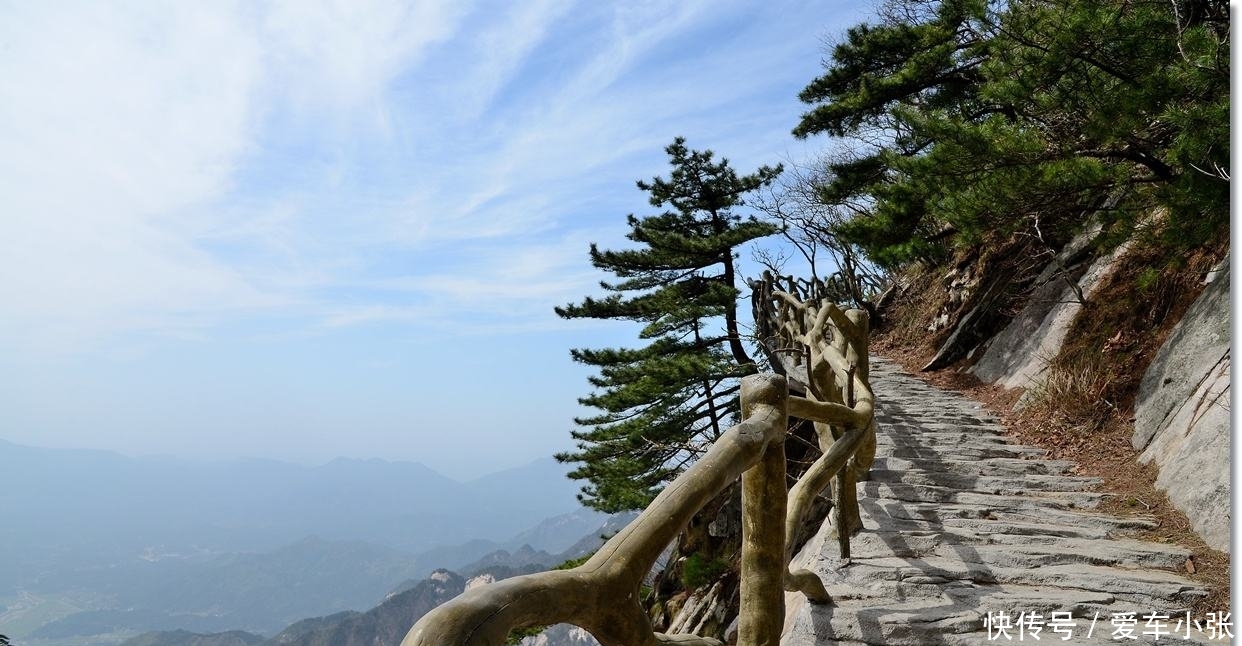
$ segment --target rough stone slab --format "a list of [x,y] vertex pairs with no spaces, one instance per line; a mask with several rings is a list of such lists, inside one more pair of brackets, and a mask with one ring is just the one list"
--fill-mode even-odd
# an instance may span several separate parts
[[1001,476],[972,475],[943,471],[929,471],[917,469],[897,470],[873,468],[869,473],[868,482],[895,483],[955,488],[962,490],[1000,495],[1023,495],[1030,490],[1072,492],[1081,492],[1102,484],[1102,479],[1062,476],[1048,476],[1036,474]]
[[[1070,612],[1074,618],[1071,641],[1064,642],[1046,626],[1037,640],[1027,634],[1022,643],[1113,644],[1111,618],[1113,613],[1130,611],[1144,616],[1152,611],[1105,593],[1040,586],[988,585],[926,585],[894,584],[876,587],[855,595],[836,588],[829,590],[840,594],[837,606],[800,607],[786,631],[787,637],[796,636],[808,644],[880,644],[913,646],[1006,643],[1003,639],[989,641],[986,621],[989,612],[996,616],[1002,612],[1014,617],[1022,613],[1035,614],[1046,619],[1054,612]],[[1148,635],[1141,643],[1213,644],[1204,635],[1192,633],[1192,639],[1163,639],[1158,642]],[[1018,641],[1018,631],[1014,628],[1011,642]]]
[[895,556],[902,558],[925,558],[933,556],[977,563],[991,567],[1028,568],[1080,564],[1169,569],[1181,567],[1191,554],[1187,550],[1131,540],[1105,541],[1062,536],[1019,534],[981,534],[973,532],[948,530],[944,531],[916,530],[901,531],[871,530],[854,537],[851,550],[855,559]]
[[1178,410],[1189,402],[1204,377],[1210,374],[1230,349],[1231,331],[1229,264],[1226,260],[1219,278],[1208,285],[1170,334],[1164,345],[1158,350],[1141,382],[1135,405],[1136,419],[1132,444],[1136,450],[1142,450]]
[[1045,524],[1049,526],[1072,525],[1109,531],[1147,529],[1155,528],[1159,525],[1151,518],[1135,517],[1117,517],[1039,505],[1039,500],[1033,500],[1031,505],[1020,508],[992,509],[968,505],[921,503],[867,498],[859,501],[860,506],[883,518],[890,518],[927,521],[949,526],[963,526],[967,523],[986,521],[1009,523]]
[[1212,548],[1230,550],[1230,449],[1231,329],[1229,259],[1224,260],[1216,276],[1175,327],[1145,373],[1137,396],[1132,446],[1142,451],[1140,462],[1154,462],[1159,470],[1156,487],[1167,492],[1171,502],[1187,514],[1192,526]]
[[877,456],[874,463],[873,471],[879,469],[888,469],[902,471],[942,471],[956,473],[984,475],[1064,475],[1069,473],[1076,467],[1072,462],[1061,460],[1035,460],[1011,458],[996,458],[985,461],[908,458],[902,458],[890,456]]
[[[989,342],[985,352],[970,370],[983,381],[1000,384],[1007,388],[1036,388],[1042,383],[1048,360],[1057,355],[1074,320],[1082,308],[1075,292],[1064,277],[1050,273],[1029,299],[1017,316]],[[1111,253],[1097,258],[1081,277],[1073,280],[1088,300],[1111,270],[1114,264],[1128,249],[1128,245],[1121,245]]]
[[[1022,447],[1000,444],[988,447],[972,446],[956,448],[953,455],[958,459],[981,460],[995,458],[1035,458],[1047,455],[1045,450],[1032,447]],[[941,454],[937,446],[913,445],[895,446],[889,443],[892,448],[887,454],[894,457],[905,458],[918,458],[927,459],[934,458]]]
[[886,498],[918,502],[955,502],[988,508],[1009,509],[1020,509],[1036,507],[1053,507],[1059,509],[1096,507],[1104,495],[1096,492],[1066,491],[1040,491],[1037,499],[1031,500],[1033,496],[984,493],[947,487],[881,482],[864,482],[859,485],[860,492],[874,498]]
[[1060,525],[1052,523],[1028,523],[1008,521],[962,518],[947,518],[942,521],[926,521],[901,518],[887,518],[882,527],[863,524],[868,533],[899,532],[908,535],[934,534],[952,536],[960,534],[969,536],[972,542],[1006,542],[1021,541],[1036,543],[1062,538],[1100,539],[1109,537],[1109,529],[1090,526]]

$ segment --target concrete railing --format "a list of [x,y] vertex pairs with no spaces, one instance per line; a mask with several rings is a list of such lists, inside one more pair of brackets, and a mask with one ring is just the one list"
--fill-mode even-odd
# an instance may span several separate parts
[[[660,555],[702,507],[740,477],[743,505],[739,645],[752,646],[778,644],[784,618],[784,590],[800,591],[815,603],[832,601],[817,576],[807,570],[789,571],[791,529],[801,522],[813,498],[837,478],[834,517],[843,552],[848,557],[848,538],[858,519],[852,480],[869,466],[867,447],[874,451],[873,397],[867,378],[867,319],[816,300],[802,301],[795,293],[775,289],[772,277],[765,277],[765,324],[777,325],[781,349],[801,346],[805,397],[790,394],[790,380],[779,374],[761,374],[743,378],[741,392],[742,422],[729,429],[698,461],[665,488],[638,518],[607,542],[585,563],[573,569],[524,575],[473,589],[426,614],[407,634],[402,646],[502,646],[513,629],[568,622],[586,629],[604,646],[652,646],[672,643],[690,646],[720,646],[718,640],[690,635],[655,633],[639,599],[642,582]],[[791,490],[786,489],[785,439],[791,416],[814,420],[823,454]]]

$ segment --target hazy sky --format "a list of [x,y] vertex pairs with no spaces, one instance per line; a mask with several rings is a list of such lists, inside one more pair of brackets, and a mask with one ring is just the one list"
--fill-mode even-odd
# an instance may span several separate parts
[[208,457],[259,456],[315,463],[341,456],[418,460],[459,478],[511,466],[572,447],[569,435],[589,371],[570,362],[569,347],[627,344],[634,331],[623,324],[558,320],[551,308],[597,291],[601,274],[587,264],[587,244],[622,245],[625,214],[652,212],[634,181],[668,172],[663,148],[677,135],[729,158],[738,170],[813,156],[825,141],[796,142],[789,133],[803,109],[795,94],[820,71],[824,39],[865,18],[871,2],[469,2],[293,1],[283,2],[25,2],[0,5],[0,425],[0,438],[27,444]]

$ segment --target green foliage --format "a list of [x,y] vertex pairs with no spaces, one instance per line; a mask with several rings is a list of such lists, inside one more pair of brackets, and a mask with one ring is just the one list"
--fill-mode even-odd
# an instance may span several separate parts
[[518,644],[527,637],[537,636],[546,630],[550,626],[544,625],[512,629],[508,635],[505,643],[510,646]]
[[594,556],[595,552],[592,552],[577,558],[567,560],[556,566],[553,570],[566,570],[573,569],[587,562],[590,558]]
[[669,178],[638,182],[653,207],[670,207],[662,213],[640,218],[630,215],[628,238],[641,246],[630,250],[602,250],[592,243],[589,255],[593,266],[611,272],[618,280],[600,283],[610,294],[555,309],[561,317],[631,320],[645,324],[639,338],[651,341],[641,348],[574,349],[573,359],[600,370],[589,381],[595,391],[579,400],[600,413],[575,421],[586,429],[573,432],[579,451],[557,455],[559,461],[580,463],[570,476],[588,481],[579,497],[585,505],[609,512],[643,508],[696,455],[701,444],[719,437],[736,413],[737,378],[755,370],[738,329],[734,248],[777,231],[772,225],[733,213],[748,193],[772,182],[782,169],[765,167],[741,177],[724,160],[714,161],[711,151],[690,151],[680,137],[666,148],[672,168]]
[[1110,195],[1109,217],[1124,228],[1155,206],[1166,207],[1168,242],[1188,248],[1219,235],[1228,222],[1229,86],[1229,15],[1225,3],[1194,0],[991,2],[984,0],[920,0],[889,3],[882,9],[879,24],[854,26],[834,49],[825,74],[808,85],[799,98],[813,106],[793,132],[802,137],[823,132],[853,142],[853,155],[834,165],[820,195],[827,204],[850,204],[858,216],[838,228],[841,235],[864,248],[873,260],[890,267],[912,260],[940,258],[949,240],[970,244],[989,234],[1025,233],[1062,239]]
[[1140,272],[1136,278],[1136,285],[1140,292],[1146,292],[1152,289],[1157,283],[1161,276],[1161,270],[1153,267],[1147,267]]
[[729,562],[718,558],[712,559],[706,558],[696,552],[688,556],[682,564],[682,581],[686,589],[694,589],[712,582],[731,569]]

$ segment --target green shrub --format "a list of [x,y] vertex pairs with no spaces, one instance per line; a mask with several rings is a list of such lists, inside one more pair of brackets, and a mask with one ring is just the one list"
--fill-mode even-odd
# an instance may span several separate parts
[[683,563],[682,570],[682,581],[687,589],[697,588],[712,582],[731,569],[728,561],[721,559],[708,559],[696,553],[687,557]]

